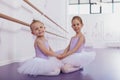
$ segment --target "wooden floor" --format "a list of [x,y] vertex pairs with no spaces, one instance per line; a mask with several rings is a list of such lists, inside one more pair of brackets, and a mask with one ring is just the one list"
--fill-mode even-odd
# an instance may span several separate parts
[[[56,76],[51,76],[53,77],[47,76],[35,76],[37,77],[25,75],[19,74],[17,71],[18,66],[19,68],[19,63],[14,63],[2,66],[0,66],[0,80],[120,80],[120,48],[105,48],[103,49],[94,49],[96,52],[96,57],[94,61],[89,65],[85,67],[83,71],[80,70],[72,73],[66,74],[61,73],[60,75]],[[87,49],[88,51],[92,49]]]

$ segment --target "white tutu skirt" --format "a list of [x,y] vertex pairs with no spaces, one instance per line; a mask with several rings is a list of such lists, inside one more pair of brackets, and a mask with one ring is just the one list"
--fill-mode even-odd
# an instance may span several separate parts
[[75,53],[63,59],[62,58],[62,63],[65,64],[69,64],[75,66],[77,66],[84,67],[92,62],[95,58],[96,53],[93,51],[87,52],[89,51],[83,51],[80,53]]
[[49,59],[37,58],[37,57],[30,60],[26,61],[18,68],[18,72],[22,74],[37,75],[43,75],[53,71],[57,68],[60,68],[62,66],[61,61],[54,57],[49,57]]

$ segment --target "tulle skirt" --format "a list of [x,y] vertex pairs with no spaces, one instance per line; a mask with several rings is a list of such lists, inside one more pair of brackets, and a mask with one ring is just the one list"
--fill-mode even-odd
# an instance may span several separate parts
[[18,69],[18,72],[22,74],[37,75],[43,75],[48,73],[51,72],[57,68],[60,68],[62,65],[61,61],[54,57],[49,57],[49,59],[37,58],[37,57],[30,60],[25,61]]
[[86,66],[92,62],[95,58],[96,53],[93,51],[87,52],[89,51],[82,51],[79,53],[75,53],[61,60],[63,64],[70,64],[71,65],[83,67]]

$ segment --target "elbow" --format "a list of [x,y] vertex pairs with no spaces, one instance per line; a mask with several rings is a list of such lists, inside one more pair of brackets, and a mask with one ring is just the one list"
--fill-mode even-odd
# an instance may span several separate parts
[[48,56],[53,56],[55,55],[51,52],[46,52],[44,53]]

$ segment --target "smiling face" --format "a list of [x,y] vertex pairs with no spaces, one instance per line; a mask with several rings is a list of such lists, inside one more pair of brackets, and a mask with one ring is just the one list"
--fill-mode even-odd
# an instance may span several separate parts
[[73,30],[77,33],[79,33],[83,25],[77,18],[76,18],[72,20],[72,26]]
[[32,23],[30,27],[31,27],[32,33],[33,34],[37,36],[37,37],[41,37],[44,36],[45,30],[44,24],[39,22],[35,22],[33,23]]

